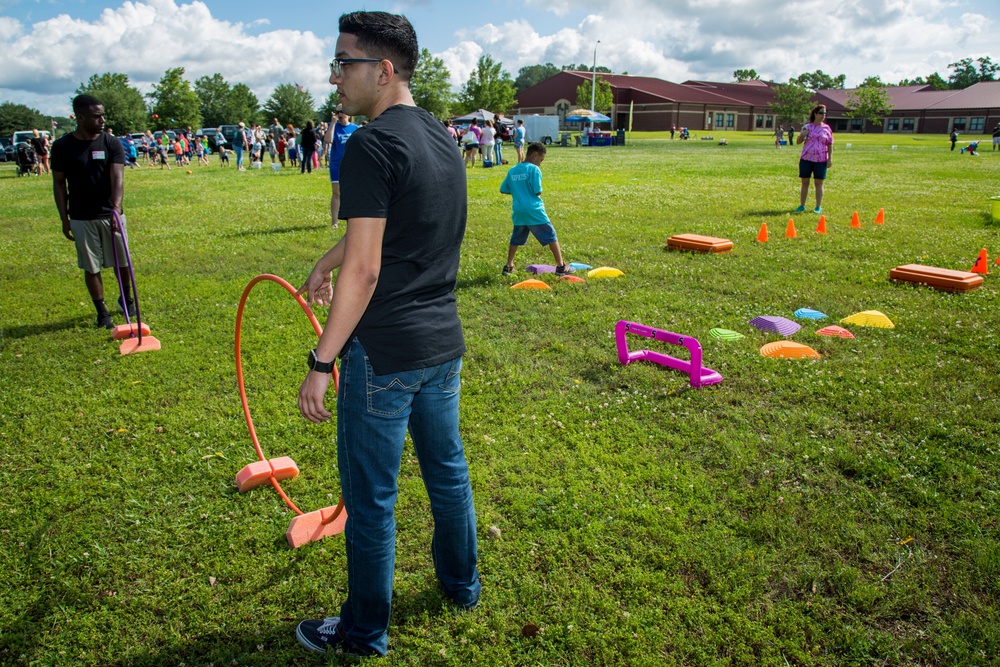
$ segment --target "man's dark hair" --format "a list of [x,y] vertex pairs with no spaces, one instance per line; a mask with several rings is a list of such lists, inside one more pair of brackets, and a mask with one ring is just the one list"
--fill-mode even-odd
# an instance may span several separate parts
[[102,102],[95,97],[87,94],[82,94],[77,96],[73,99],[72,106],[75,114],[79,116],[83,112],[87,111],[94,106],[103,106]]
[[539,154],[544,155],[548,152],[544,144],[540,142],[534,142],[528,145],[526,154],[526,158],[530,159],[534,154]]
[[339,33],[355,35],[357,41],[357,45],[366,55],[390,60],[396,71],[404,80],[409,81],[418,62],[419,52],[416,34],[410,22],[404,16],[378,11],[359,11],[342,15],[339,20]]

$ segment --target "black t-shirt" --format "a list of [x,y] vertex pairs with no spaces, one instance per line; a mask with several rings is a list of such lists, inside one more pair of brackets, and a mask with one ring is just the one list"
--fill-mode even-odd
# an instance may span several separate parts
[[110,218],[113,211],[111,181],[112,164],[126,164],[122,143],[105,132],[92,141],[78,139],[70,132],[54,142],[51,149],[51,171],[64,173],[67,180],[69,218],[76,220],[90,220]]
[[306,128],[301,132],[300,144],[305,152],[306,151],[315,152],[316,134],[313,129]]
[[380,275],[370,303],[350,339],[356,336],[365,348],[376,375],[434,366],[454,359],[466,352],[454,291],[467,215],[466,176],[463,162],[446,130],[429,112],[415,107],[398,105],[391,107],[354,133],[346,146],[340,169],[341,197],[340,219],[368,217],[387,219],[383,240]]

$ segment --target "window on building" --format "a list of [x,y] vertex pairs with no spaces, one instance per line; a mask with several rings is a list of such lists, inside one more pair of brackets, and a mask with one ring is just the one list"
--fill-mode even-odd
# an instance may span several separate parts
[[985,118],[981,117],[975,117],[971,119],[969,126],[969,131],[971,132],[982,133],[984,126]]
[[967,126],[965,118],[953,118],[953,129],[960,132],[964,132]]
[[735,124],[735,114],[726,114],[726,128],[733,128]]
[[904,132],[913,132],[915,128],[915,123],[913,118],[902,118],[902,128]]
[[765,129],[772,129],[773,127],[773,116],[767,115],[765,121]]
[[851,131],[854,132],[856,131],[859,132],[862,130],[863,124],[863,119],[857,118],[851,120]]
[[764,127],[764,117],[761,115],[756,115],[755,118],[755,127],[759,129]]
[[721,113],[717,113],[716,116],[716,121],[715,126],[720,129],[723,125],[723,114]]
[[900,118],[888,118],[886,124],[886,130],[890,132],[898,132],[900,127]]

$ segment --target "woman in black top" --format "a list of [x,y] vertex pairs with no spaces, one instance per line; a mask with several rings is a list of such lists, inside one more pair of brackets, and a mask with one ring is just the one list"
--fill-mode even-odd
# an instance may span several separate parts
[[301,155],[301,164],[300,173],[304,173],[308,170],[310,174],[312,170],[312,160],[316,145],[316,135],[314,129],[314,124],[312,120],[309,120],[301,134],[299,143]]
[[40,176],[43,168],[46,174],[50,174],[49,159],[49,143],[47,138],[36,129],[33,132],[33,136],[30,141],[38,159],[38,163],[36,167],[37,172]]

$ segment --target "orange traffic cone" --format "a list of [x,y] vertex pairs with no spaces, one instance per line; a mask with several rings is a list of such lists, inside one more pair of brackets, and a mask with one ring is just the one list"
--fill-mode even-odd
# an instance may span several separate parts
[[885,221],[884,216],[884,208],[880,208],[880,209],[876,216],[874,220],[874,224],[884,225]]
[[996,265],[1000,266],[1000,255],[998,255],[996,260],[995,265]]
[[797,238],[797,234],[795,228],[793,219],[790,218],[787,225],[785,234],[786,238]]
[[988,261],[986,248],[985,248],[980,251],[973,267],[971,268],[971,272],[985,275],[988,274]]
[[825,215],[821,215],[819,221],[816,231],[816,233],[821,234],[827,234],[826,219]]
[[764,224],[763,222],[756,240],[759,242],[764,243],[768,241],[768,232],[766,222]]
[[852,216],[850,227],[855,229],[859,229],[861,227],[858,213],[855,211]]

